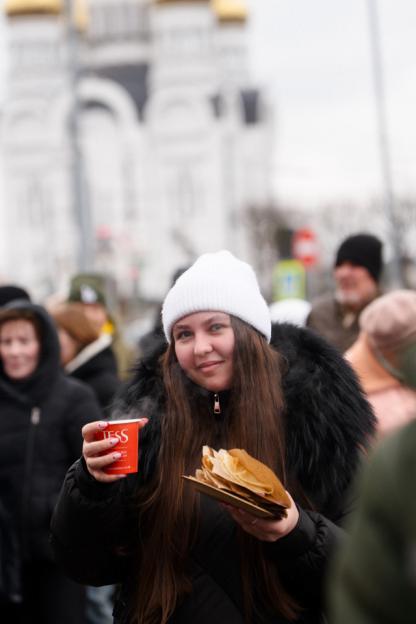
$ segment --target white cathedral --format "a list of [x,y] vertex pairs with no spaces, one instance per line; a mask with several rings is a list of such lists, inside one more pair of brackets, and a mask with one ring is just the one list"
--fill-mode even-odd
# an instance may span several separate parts
[[[200,253],[226,248],[256,265],[256,250],[251,239],[247,213],[250,206],[263,206],[271,201],[272,116],[264,94],[249,79],[247,51],[247,10],[242,0],[83,0],[4,0],[7,23],[9,66],[6,101],[0,113],[0,143],[5,191],[0,203],[6,236],[5,265],[0,271],[7,279],[28,287],[39,299],[66,287],[70,277],[81,267],[110,273],[116,280],[120,296],[157,300],[163,298],[175,270],[193,261]],[[76,29],[67,27],[70,8]]]

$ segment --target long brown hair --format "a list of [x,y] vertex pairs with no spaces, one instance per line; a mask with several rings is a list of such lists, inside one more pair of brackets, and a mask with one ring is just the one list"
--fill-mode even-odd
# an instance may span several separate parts
[[[213,445],[220,439],[225,448],[239,447],[244,449],[274,469],[282,481],[286,482],[285,465],[284,430],[282,423],[283,404],[280,377],[280,357],[257,331],[235,317],[230,317],[235,336],[233,359],[233,378],[226,418],[215,422],[206,398],[199,391],[193,392],[192,386],[177,362],[174,345],[170,345],[162,360],[163,375],[166,392],[166,413],[161,424],[161,442],[156,473],[150,484],[139,493],[140,517],[140,562],[143,573],[139,579],[137,622],[141,624],[165,624],[172,614],[179,599],[191,591],[191,583],[186,567],[190,549],[197,529],[197,496],[183,486],[181,475],[191,473],[199,463],[203,444]],[[253,586],[261,587],[263,600],[269,608],[290,620],[296,616],[296,605],[280,584],[275,565],[265,557],[262,543],[240,530],[240,542],[245,554],[241,561],[247,562],[242,571],[246,618],[248,622],[254,606],[252,591]]]

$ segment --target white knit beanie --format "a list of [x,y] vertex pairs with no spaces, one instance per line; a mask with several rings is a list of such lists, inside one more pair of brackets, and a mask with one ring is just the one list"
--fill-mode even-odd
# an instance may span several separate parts
[[265,300],[261,294],[255,273],[250,265],[236,258],[227,249],[217,252],[204,254],[198,258],[192,266],[179,277],[168,293],[164,301],[162,311],[163,326],[166,338],[170,343],[172,327],[180,319],[195,312],[208,311],[220,311],[234,316],[244,321],[259,331],[269,342],[271,335],[271,323],[269,310]]

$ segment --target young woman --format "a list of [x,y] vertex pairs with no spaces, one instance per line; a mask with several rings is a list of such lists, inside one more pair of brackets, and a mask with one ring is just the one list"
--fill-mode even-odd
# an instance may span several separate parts
[[52,320],[44,309],[27,301],[10,304],[0,310],[0,539],[0,620],[20,624],[82,624],[84,589],[66,577],[53,560],[53,555],[48,541],[51,516],[66,471],[79,455],[82,444],[80,429],[91,417],[100,419],[100,411],[91,391],[76,381],[68,379],[60,372],[58,339]]
[[[165,353],[139,363],[136,375],[121,397],[114,416],[141,414],[139,473],[125,478],[107,475],[103,470],[117,458],[117,440],[94,441],[95,432],[106,427],[106,422],[91,422],[83,428],[83,457],[68,472],[52,524],[52,541],[56,555],[73,579],[91,584],[120,583],[120,593],[115,610],[115,622],[122,624],[187,623],[266,624],[291,622],[318,623],[322,617],[322,589],[327,560],[343,531],[335,525],[345,514],[347,490],[373,428],[373,416],[350,368],[333,348],[306,330],[291,326],[274,327],[273,339],[278,349],[270,347],[271,327],[269,312],[252,268],[226,251],[201,256],[173,285],[163,304],[163,326],[169,345]],[[240,447],[275,469],[293,499],[286,518],[265,521],[196,493],[180,479],[198,468],[204,443],[216,449]]]

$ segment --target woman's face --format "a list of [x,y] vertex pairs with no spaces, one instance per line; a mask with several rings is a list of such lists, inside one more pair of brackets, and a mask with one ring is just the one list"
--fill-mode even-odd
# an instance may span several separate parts
[[61,364],[64,366],[69,362],[74,359],[77,354],[79,350],[79,343],[73,339],[69,333],[63,328],[59,327],[58,332],[60,347],[60,354]]
[[33,325],[30,321],[23,319],[17,319],[5,322],[0,329],[0,356],[2,360],[5,373],[12,379],[19,380],[29,377],[36,369],[39,361],[40,349],[40,344]]
[[229,389],[232,383],[233,369],[233,355],[235,340],[234,333],[229,315],[221,312],[208,312],[192,313],[179,320],[173,327],[173,335],[175,351],[180,366],[191,380],[210,391],[217,392]]

